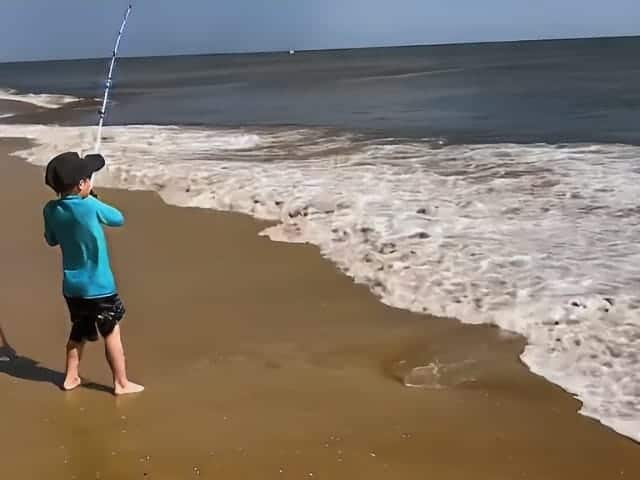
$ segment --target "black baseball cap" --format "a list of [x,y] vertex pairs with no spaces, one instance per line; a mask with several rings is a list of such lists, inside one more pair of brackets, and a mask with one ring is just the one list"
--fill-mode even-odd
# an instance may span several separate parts
[[65,152],[52,159],[47,165],[45,175],[45,183],[58,193],[63,193],[73,188],[79,184],[81,180],[90,178],[93,173],[102,169],[105,165],[105,161],[102,155],[98,154],[91,154],[87,155],[83,158],[76,152]]

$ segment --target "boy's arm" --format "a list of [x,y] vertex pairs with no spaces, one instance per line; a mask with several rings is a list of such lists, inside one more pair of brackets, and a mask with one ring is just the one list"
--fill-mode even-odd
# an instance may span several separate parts
[[46,241],[49,246],[57,246],[59,243],[49,223],[48,218],[47,212],[48,208],[46,206],[43,212],[44,222],[44,236]]
[[97,215],[100,222],[105,225],[111,227],[118,227],[124,225],[124,217],[122,213],[117,209],[100,201],[97,198],[91,197],[91,199],[96,205]]

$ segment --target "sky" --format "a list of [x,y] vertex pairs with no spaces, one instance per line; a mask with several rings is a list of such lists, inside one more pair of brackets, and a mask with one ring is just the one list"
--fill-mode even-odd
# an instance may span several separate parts
[[[528,39],[631,35],[640,34],[640,0],[133,0],[134,9],[121,51],[122,56],[139,56],[305,49],[350,48],[372,46],[427,44]],[[0,0],[0,61],[106,57],[110,55],[113,42],[128,0]]]

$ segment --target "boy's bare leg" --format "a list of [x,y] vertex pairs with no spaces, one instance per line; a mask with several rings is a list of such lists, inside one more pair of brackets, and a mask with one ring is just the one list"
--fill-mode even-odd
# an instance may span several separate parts
[[63,385],[63,389],[68,391],[76,388],[82,383],[79,374],[79,366],[84,346],[84,343],[79,343],[69,340],[66,349],[66,368],[65,379]]
[[116,326],[112,333],[105,338],[105,352],[107,360],[112,370],[114,382],[114,391],[116,395],[136,393],[143,391],[144,387],[128,380],[126,372],[126,366],[124,352],[122,344],[119,325]]

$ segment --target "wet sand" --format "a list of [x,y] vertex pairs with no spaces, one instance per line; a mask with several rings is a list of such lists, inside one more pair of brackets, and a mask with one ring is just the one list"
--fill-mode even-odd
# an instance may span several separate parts
[[[153,193],[99,190],[102,198],[124,210],[127,227],[109,232],[114,268],[128,313],[122,325],[131,378],[146,384],[147,392],[132,398],[116,398],[109,393],[110,381],[100,342],[87,347],[82,372],[90,385],[66,394],[59,390],[69,323],[60,290],[59,251],[46,247],[42,237],[41,208],[51,195],[43,185],[41,170],[9,156],[22,142],[3,140],[0,144],[0,266],[0,328],[18,358],[0,363],[0,477],[8,479],[182,479],[186,478],[261,479],[327,478],[336,479],[593,479],[640,478],[640,446],[577,413],[580,404],[563,391],[531,373],[517,360],[523,341],[487,326],[472,326],[389,308],[335,269],[311,246],[274,243],[257,234],[266,224],[241,215],[167,206]],[[405,388],[400,379],[414,367],[433,363],[456,364],[439,379],[440,388]],[[415,380],[432,383],[428,375]]]

